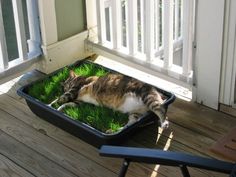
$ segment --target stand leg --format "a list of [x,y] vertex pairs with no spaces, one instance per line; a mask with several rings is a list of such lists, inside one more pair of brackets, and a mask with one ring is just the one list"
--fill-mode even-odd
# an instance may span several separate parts
[[181,165],[178,167],[180,167],[182,174],[184,177],[190,177],[189,171],[188,170],[186,166],[185,165]]
[[127,170],[129,166],[129,161],[126,159],[124,159],[121,169],[119,175],[119,177],[125,177]]

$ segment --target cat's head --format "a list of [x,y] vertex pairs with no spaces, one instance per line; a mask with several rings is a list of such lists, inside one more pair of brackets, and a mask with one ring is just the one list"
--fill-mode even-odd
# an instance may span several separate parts
[[76,73],[72,70],[70,70],[69,75],[69,77],[63,82],[60,84],[63,86],[64,92],[65,92],[69,91],[71,87],[73,87],[76,82],[75,83],[76,79],[77,78],[80,76],[76,75]]

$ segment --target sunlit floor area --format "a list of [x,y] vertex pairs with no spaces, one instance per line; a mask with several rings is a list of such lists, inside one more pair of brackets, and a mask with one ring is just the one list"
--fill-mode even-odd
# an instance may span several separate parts
[[[0,86],[0,176],[9,177],[7,176],[38,177],[46,176],[55,177],[89,177],[108,177],[117,176],[122,163],[122,159],[114,159],[99,156],[98,149],[90,145],[45,121],[39,118],[30,111],[25,101],[16,94],[16,90],[23,85],[41,77],[43,75],[37,71],[33,71],[1,85]],[[220,138],[224,136],[228,131],[236,125],[236,118],[228,115],[188,101],[178,99],[168,108],[168,117],[170,121],[169,129],[165,130],[158,129],[157,125],[153,124],[142,128],[126,142],[123,144],[126,146],[145,147],[178,152],[184,152],[196,155],[222,159],[222,158],[213,153],[208,149]],[[181,176],[181,172],[178,168],[138,163],[131,163],[130,167],[127,174],[128,177],[148,177]],[[198,169],[190,168],[191,175],[196,177],[223,176],[228,175]]]

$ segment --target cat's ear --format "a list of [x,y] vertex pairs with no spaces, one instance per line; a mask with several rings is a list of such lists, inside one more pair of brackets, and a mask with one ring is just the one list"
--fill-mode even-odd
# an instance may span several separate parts
[[69,76],[73,78],[76,77],[76,73],[72,70],[70,70],[69,75]]

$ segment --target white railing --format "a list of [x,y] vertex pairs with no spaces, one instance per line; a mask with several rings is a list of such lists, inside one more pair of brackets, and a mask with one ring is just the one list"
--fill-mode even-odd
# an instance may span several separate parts
[[11,68],[16,67],[21,64],[26,62],[40,55],[41,53],[41,45],[39,25],[38,12],[38,4],[37,6],[38,1],[36,0],[26,0],[27,6],[27,18],[29,26],[29,31],[30,39],[26,40],[26,33],[25,26],[22,3],[22,0],[11,0],[12,2],[13,14],[8,14],[14,16],[15,29],[16,33],[16,38],[18,54],[19,58],[17,58],[11,61],[9,61],[6,38],[6,33],[4,27],[4,21],[2,11],[3,11],[2,6],[2,0],[0,0],[0,73],[2,73],[7,70]]
[[[97,16],[98,38],[98,44],[106,47],[119,53],[125,54],[134,59],[134,61],[145,63],[149,66],[173,77],[187,81],[191,80],[192,74],[192,60],[193,38],[194,0],[97,0]],[[182,58],[179,58],[178,64],[174,64],[176,59],[175,54],[177,50],[182,52],[181,53]]]

